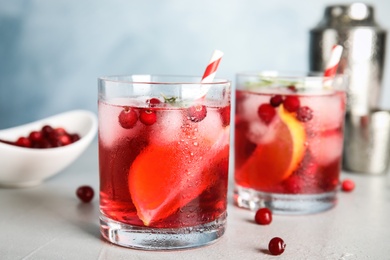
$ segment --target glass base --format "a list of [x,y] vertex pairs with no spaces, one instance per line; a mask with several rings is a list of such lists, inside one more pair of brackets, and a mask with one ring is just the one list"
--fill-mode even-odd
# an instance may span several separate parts
[[226,212],[222,216],[212,222],[192,227],[174,228],[152,228],[128,225],[111,219],[101,214],[100,219],[100,230],[103,237],[110,242],[122,246],[136,249],[149,250],[165,250],[186,249],[203,246],[213,243],[224,234],[226,226]]
[[311,214],[321,212],[330,209],[337,204],[336,191],[318,194],[279,194],[262,192],[247,188],[242,187],[238,185],[235,185],[234,194],[234,201],[237,206],[252,210],[256,210],[262,207],[268,207],[274,214],[287,215],[296,215]]

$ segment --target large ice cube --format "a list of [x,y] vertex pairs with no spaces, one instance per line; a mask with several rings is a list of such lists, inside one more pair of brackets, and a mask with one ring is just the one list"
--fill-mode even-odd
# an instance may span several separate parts
[[135,135],[139,132],[142,127],[141,123],[138,121],[134,127],[130,129],[124,129],[119,123],[118,117],[124,108],[120,106],[109,105],[104,103],[99,103],[99,137],[100,141],[102,141],[104,145],[109,146],[114,145],[115,141],[121,138],[126,137],[131,137]]
[[310,138],[308,138],[308,144],[312,155],[317,163],[324,166],[329,164],[340,158],[342,154],[343,139],[342,134],[338,131],[333,131],[331,132],[321,133]]
[[258,108],[261,104],[265,103],[269,103],[270,101],[271,96],[270,95],[248,94],[242,99],[242,101],[237,101],[238,113],[239,117],[243,120],[249,121],[250,122],[259,120],[258,112]]
[[184,118],[183,111],[174,109],[170,109],[166,110],[157,110],[157,118],[156,123],[148,127],[151,130],[150,135],[150,141],[152,144],[167,145],[173,142],[177,142],[181,140],[182,127],[184,122]]
[[204,139],[209,140],[215,142],[223,131],[222,121],[221,118],[219,110],[208,107],[207,110],[207,114],[205,118],[201,121],[196,123],[194,123],[194,127],[196,127],[198,132],[198,136],[202,139]]
[[321,96],[319,95],[317,96],[306,97],[302,96],[301,99],[301,106],[307,106],[312,109],[313,113],[313,118],[309,121],[306,124],[315,131],[320,131],[336,129],[341,127],[344,119],[344,112],[343,112],[345,104],[343,99],[338,95],[333,95]]

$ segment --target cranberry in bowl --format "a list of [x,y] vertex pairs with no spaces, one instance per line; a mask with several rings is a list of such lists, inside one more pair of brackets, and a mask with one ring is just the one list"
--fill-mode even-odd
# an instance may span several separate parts
[[94,113],[84,110],[74,110],[66,112],[33,122],[19,126],[0,130],[0,187],[20,188],[33,186],[41,184],[45,180],[59,173],[77,159],[91,143],[95,136],[97,131],[97,119]]

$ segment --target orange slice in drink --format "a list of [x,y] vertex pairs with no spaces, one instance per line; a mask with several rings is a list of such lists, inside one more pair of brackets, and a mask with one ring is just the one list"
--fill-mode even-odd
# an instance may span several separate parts
[[194,145],[185,143],[179,144],[175,142],[165,145],[161,145],[153,144],[148,146],[136,159],[130,168],[128,180],[131,197],[136,208],[138,216],[146,226],[153,226],[153,223],[162,220],[171,215],[197,197],[218,178],[214,171],[210,170],[210,165],[215,164],[224,157],[228,158],[228,128],[226,133],[221,133],[220,137],[212,146],[209,141],[205,140]]
[[238,171],[237,176],[242,176],[241,179],[251,188],[263,190],[268,188],[282,181],[291,175],[301,161],[305,151],[305,142],[306,136],[303,124],[297,120],[294,114],[284,110],[283,106],[279,106],[278,113],[281,122],[276,123],[270,131],[274,131],[274,138],[268,142],[259,145],[244,164]]

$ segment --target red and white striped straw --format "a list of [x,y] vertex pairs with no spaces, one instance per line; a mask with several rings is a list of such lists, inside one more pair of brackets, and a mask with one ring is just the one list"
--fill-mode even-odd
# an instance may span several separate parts
[[327,63],[325,68],[324,75],[326,77],[333,77],[336,75],[338,66],[339,66],[340,61],[343,50],[343,47],[340,45],[334,45],[332,49],[330,58]]
[[215,50],[213,53],[209,63],[208,64],[202,78],[201,83],[209,83],[213,82],[219,64],[222,58],[223,54],[224,53],[218,50]]
[[324,78],[323,83],[324,87],[331,87],[333,83],[333,80],[336,75],[337,71],[340,61],[343,50],[343,47],[340,45],[334,45],[331,52],[330,59],[329,59],[324,72]]

